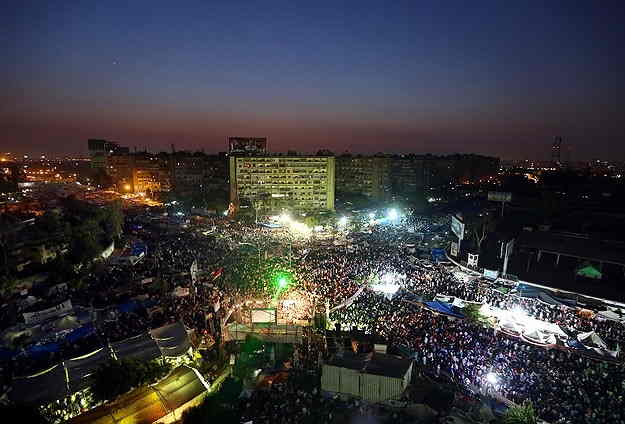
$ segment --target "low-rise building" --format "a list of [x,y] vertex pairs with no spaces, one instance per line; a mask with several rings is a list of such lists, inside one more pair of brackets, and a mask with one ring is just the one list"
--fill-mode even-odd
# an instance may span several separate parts
[[387,402],[397,400],[401,397],[412,378],[412,361],[408,359],[402,359],[391,355],[379,353],[357,354],[346,352],[340,357],[336,357],[325,363],[322,368],[321,390],[335,394],[341,394],[351,397],[357,397],[369,402],[376,403]]

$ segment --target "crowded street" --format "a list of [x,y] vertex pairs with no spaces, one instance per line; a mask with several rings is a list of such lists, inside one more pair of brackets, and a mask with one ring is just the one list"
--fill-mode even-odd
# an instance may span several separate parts
[[[552,423],[619,423],[625,420],[622,395],[625,390],[625,377],[620,356],[611,360],[582,355],[562,344],[540,346],[526,339],[489,325],[436,312],[426,307],[428,301],[443,297],[509,310],[522,311],[526,316],[558,325],[569,334],[593,331],[605,340],[607,350],[618,351],[625,340],[625,330],[620,322],[588,318],[578,314],[576,308],[550,304],[509,292],[499,291],[493,282],[459,268],[451,263],[416,257],[407,246],[407,235],[418,229],[429,228],[442,219],[412,215],[393,225],[373,225],[366,231],[350,235],[346,231],[323,236],[312,234],[294,236],[281,228],[275,229],[235,223],[223,218],[203,219],[184,228],[162,230],[149,225],[138,225],[140,216],[127,218],[127,234],[145,244],[147,255],[132,267],[108,265],[93,273],[80,290],[67,289],[45,299],[51,305],[67,299],[94,316],[92,332],[76,340],[59,342],[57,351],[35,355],[22,352],[7,362],[2,371],[5,384],[9,384],[12,377],[33,374],[60,361],[86,354],[103,345],[130,338],[150,329],[181,320],[187,329],[217,340],[225,330],[208,323],[207,314],[218,316],[222,326],[235,321],[246,322],[240,306],[248,302],[278,306],[278,319],[284,322],[311,321],[316,312],[329,312],[328,325],[373,336],[387,345],[390,351],[414,360],[420,373],[434,380],[453,384],[467,394],[495,393],[517,404],[531,399],[541,418]],[[321,344],[305,363],[313,372],[330,354]],[[273,277],[281,273],[290,275],[289,286],[276,290]],[[375,289],[374,280],[396,288],[385,293]],[[267,404],[256,400],[265,417],[273,416]],[[195,261],[199,270],[193,279],[189,271]]]

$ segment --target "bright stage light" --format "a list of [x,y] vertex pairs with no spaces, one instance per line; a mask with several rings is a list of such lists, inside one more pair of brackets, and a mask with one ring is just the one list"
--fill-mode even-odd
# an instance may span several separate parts
[[381,278],[382,279],[380,280],[386,284],[390,284],[395,280],[395,276],[391,273],[386,273],[388,274],[384,274]]
[[290,285],[291,281],[291,276],[286,273],[282,273],[277,276],[276,276],[274,281],[275,283],[276,288],[281,291],[285,289]]
[[397,282],[406,276],[391,272],[380,275],[377,284],[372,284],[372,289],[376,292],[382,293],[386,295],[390,298],[400,289],[400,285]]
[[388,213],[388,219],[391,220],[395,220],[397,219],[399,215],[396,209],[390,209]]
[[490,372],[486,375],[486,380],[491,384],[497,384],[499,380],[499,378],[496,373]]

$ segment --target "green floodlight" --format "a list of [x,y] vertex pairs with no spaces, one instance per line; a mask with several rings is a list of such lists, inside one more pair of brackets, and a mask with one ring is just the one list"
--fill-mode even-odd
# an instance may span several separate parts
[[286,277],[283,276],[278,279],[278,287],[281,289],[285,288],[288,284],[288,281]]
[[290,285],[291,281],[291,277],[289,274],[285,273],[279,273],[274,280],[276,288],[280,291],[285,289]]

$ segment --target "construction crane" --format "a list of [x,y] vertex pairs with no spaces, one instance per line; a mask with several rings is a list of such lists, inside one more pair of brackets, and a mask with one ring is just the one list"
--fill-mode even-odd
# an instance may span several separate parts
[[561,136],[556,136],[552,145],[551,158],[552,162],[555,167],[560,167],[561,165],[561,148],[562,142],[563,140]]

